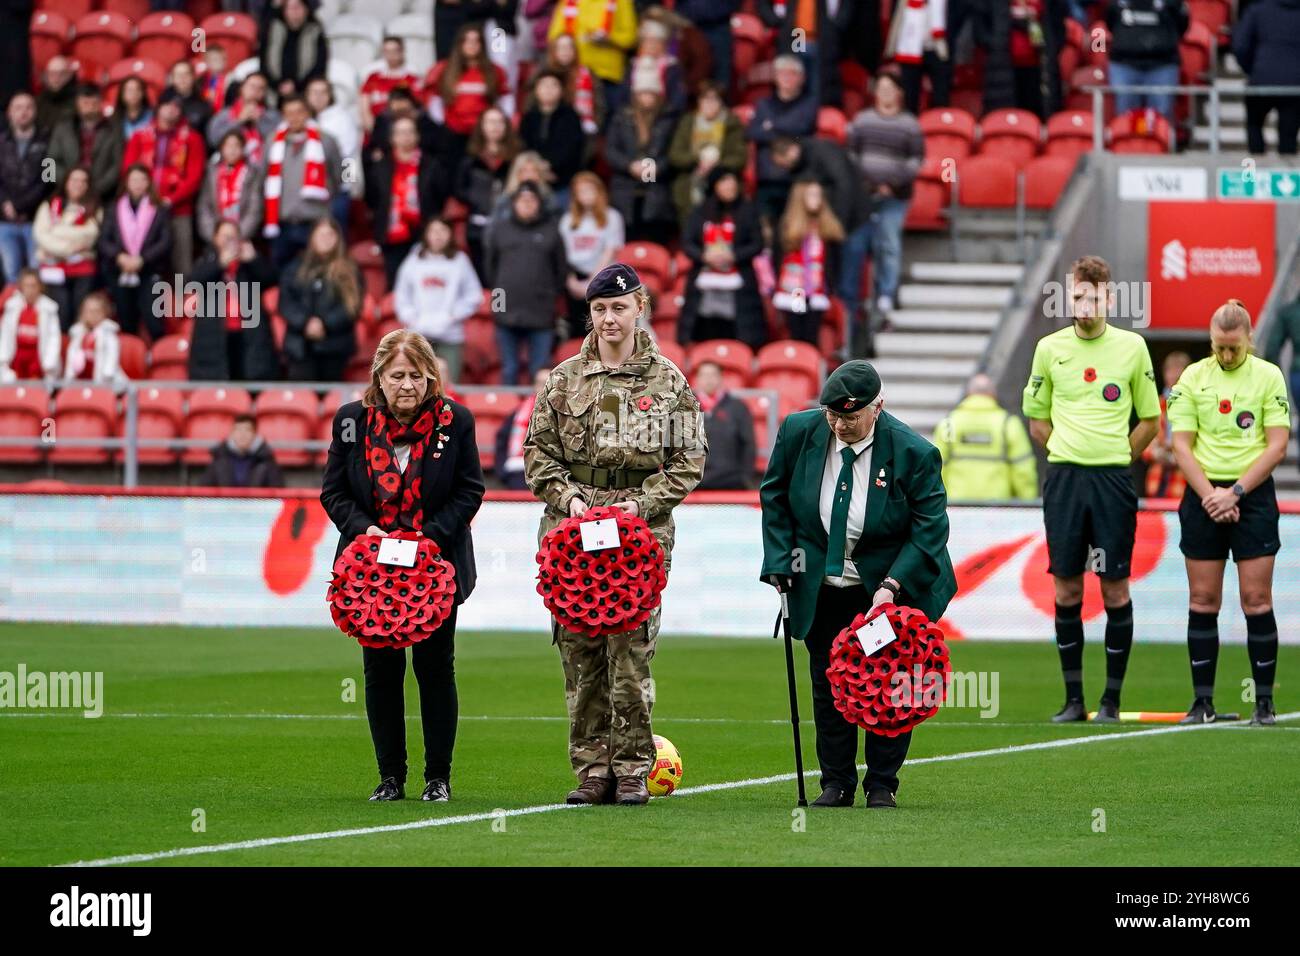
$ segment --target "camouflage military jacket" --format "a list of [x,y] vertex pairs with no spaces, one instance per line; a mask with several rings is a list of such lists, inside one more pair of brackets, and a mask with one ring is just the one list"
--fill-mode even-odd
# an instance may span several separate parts
[[[702,479],[707,447],[698,403],[681,371],[660,353],[648,331],[635,329],[636,346],[631,357],[617,369],[607,368],[598,356],[595,332],[589,334],[579,354],[556,366],[539,393],[524,445],[525,477],[532,492],[548,506],[539,533],[543,535],[567,515],[571,498],[579,495],[590,507],[635,499],[640,514],[670,553],[673,541],[672,510]],[[578,482],[569,469],[573,464],[612,469],[655,471],[637,487],[615,489],[595,487]]]

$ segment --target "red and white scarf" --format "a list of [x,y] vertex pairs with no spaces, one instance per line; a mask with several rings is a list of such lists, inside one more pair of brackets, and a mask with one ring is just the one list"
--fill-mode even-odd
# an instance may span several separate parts
[[[563,11],[564,33],[573,36],[577,36],[580,0],[565,0]],[[607,36],[611,34],[618,0],[606,0],[601,28]]]
[[536,394],[525,397],[513,416],[508,441],[507,459],[505,465],[507,471],[522,471],[524,467],[524,444],[530,420],[536,401]]
[[817,233],[810,233],[804,240],[799,250],[788,253],[782,261],[777,293],[773,298],[773,305],[778,309],[800,313],[808,311],[826,311],[830,305],[826,292],[825,259],[825,243]]
[[238,100],[229,107],[229,115],[243,133],[245,140],[245,156],[248,162],[255,165],[260,163],[262,157],[263,139],[258,123],[265,112],[265,107],[261,105],[256,105],[256,119],[252,121],[240,121],[239,117],[244,105],[242,100]]
[[409,161],[400,161],[394,155],[388,229],[386,239],[392,243],[410,241],[418,229],[420,219],[419,186],[420,153],[417,149]]
[[[76,252],[54,262],[40,262],[41,278],[45,281],[60,285],[67,277],[90,276],[95,274],[94,247],[84,252]],[[86,207],[78,202],[66,207],[72,224],[79,227],[84,225],[90,220]],[[49,210],[51,225],[58,224],[64,221],[65,205],[62,196],[54,196],[49,202]]]
[[[702,267],[695,281],[696,287],[702,290],[719,291],[736,291],[744,283],[733,260],[732,267],[723,272],[706,265]],[[720,221],[705,221],[702,232],[703,248],[707,252],[713,249],[724,248],[734,255],[735,223],[731,216],[726,216]]]
[[589,135],[595,133],[596,110],[593,73],[587,68],[582,66],[575,66],[574,89],[574,101],[573,105]]
[[226,221],[239,222],[243,190],[248,172],[248,163],[241,160],[232,167],[224,162],[219,163],[217,169],[216,195],[217,215],[219,220]]
[[[282,169],[287,147],[288,123],[280,125],[273,137],[268,150],[265,190],[266,201],[264,234],[268,237],[276,237],[279,233],[280,201],[283,189]],[[319,127],[315,121],[308,121],[303,133],[304,139],[302,146],[304,152],[302,181],[299,188],[302,199],[328,202],[330,197],[327,185],[324,150]]]

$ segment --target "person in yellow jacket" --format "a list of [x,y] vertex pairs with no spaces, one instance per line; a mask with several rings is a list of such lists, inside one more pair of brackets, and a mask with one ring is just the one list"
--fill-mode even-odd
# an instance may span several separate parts
[[578,47],[579,61],[608,86],[621,84],[625,75],[628,54],[635,47],[637,39],[637,15],[633,0],[558,0],[548,32],[548,41],[567,33],[574,37]]
[[1032,499],[1038,496],[1037,464],[1028,434],[1021,419],[998,405],[991,378],[982,372],[969,379],[966,396],[936,428],[934,438],[943,460],[942,477],[950,501]]

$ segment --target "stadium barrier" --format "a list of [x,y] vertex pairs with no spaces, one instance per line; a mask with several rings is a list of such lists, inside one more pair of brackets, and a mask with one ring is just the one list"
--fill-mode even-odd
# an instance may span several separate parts
[[[257,494],[229,490],[81,488],[34,483],[0,488],[0,620],[149,625],[333,627],[324,601],[338,535],[311,490]],[[664,635],[771,636],[777,604],[773,590],[760,582],[760,513],[755,492],[697,492],[676,512],[677,536],[662,622]],[[951,551],[960,589],[942,622],[953,639],[1047,640],[1052,633],[1053,595],[1039,509],[1032,503],[951,507]],[[542,507],[525,492],[491,492],[473,524],[479,585],[458,619],[462,632],[533,630],[545,641],[549,620],[535,589],[535,531]],[[1185,639],[1187,593],[1175,501],[1148,501],[1139,515],[1132,576],[1137,640],[1181,642]],[[1282,542],[1275,578],[1275,604],[1282,642],[1300,644],[1300,503],[1283,503]],[[1244,624],[1236,606],[1235,571],[1229,568],[1220,624],[1225,641],[1244,642]],[[1100,639],[1105,624],[1095,578],[1090,575],[1084,611],[1088,637]]]

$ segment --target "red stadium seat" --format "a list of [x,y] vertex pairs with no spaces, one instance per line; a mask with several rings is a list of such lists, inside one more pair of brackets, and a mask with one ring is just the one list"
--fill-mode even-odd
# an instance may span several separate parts
[[[772,403],[767,395],[747,395],[741,399],[747,407],[752,418],[756,450],[754,467],[760,471],[766,469],[769,457],[767,450],[770,444],[772,432],[769,427],[769,411]],[[779,425],[781,417],[778,411],[777,424]]]
[[132,56],[152,59],[163,64],[171,64],[188,57],[191,51],[193,31],[195,26],[193,19],[185,13],[177,11],[159,11],[147,14],[137,22],[137,39],[132,50]]
[[1107,66],[1112,39],[1111,34],[1104,22],[1098,20],[1088,28],[1084,38],[1083,50],[1085,64],[1093,66]]
[[[140,439],[170,440],[180,438],[185,415],[184,408],[185,393],[180,389],[143,387],[137,390],[137,434]],[[179,460],[179,453],[175,447],[141,447],[138,452],[137,463],[151,465],[173,465]],[[125,415],[120,433],[125,437]]]
[[1187,84],[1199,84],[1207,82],[1212,72],[1215,60],[1216,36],[1206,24],[1193,18],[1180,42],[1180,82]]
[[552,367],[579,354],[585,339],[581,337],[574,337],[558,343],[554,347],[552,355]]
[[1045,210],[1053,207],[1071,178],[1077,161],[1075,157],[1053,156],[1043,156],[1035,159],[1024,169],[1024,200],[1026,208]]
[[665,340],[661,339],[657,343],[660,353],[671,362],[684,374],[688,374],[690,370],[689,362],[685,350],[674,340]]
[[1112,152],[1131,154],[1160,154],[1169,152],[1171,128],[1167,120],[1161,115],[1150,109],[1131,111],[1112,120],[1107,127],[1107,135]]
[[712,361],[720,366],[724,381],[729,389],[747,388],[753,376],[754,355],[750,347],[741,341],[730,339],[714,339],[695,343],[689,347],[688,356],[690,367],[695,370],[702,361]]
[[189,376],[188,370],[190,342],[187,337],[179,335],[167,335],[154,343],[150,352],[149,378],[156,380],[188,380]]
[[733,85],[738,86],[754,65],[767,58],[771,46],[772,32],[756,15],[749,13],[736,13],[731,16],[732,50],[732,69]]
[[799,409],[819,393],[825,369],[824,359],[815,347],[807,343],[793,340],[769,343],[761,348],[756,356],[757,372],[754,381],[754,388],[772,389],[780,395],[779,412],[781,420],[791,412]]
[[471,412],[474,417],[476,442],[479,450],[480,464],[487,471],[494,465],[496,435],[503,421],[514,414],[519,404],[520,396],[506,391],[469,392],[460,399]]
[[36,0],[34,6],[37,11],[45,11],[56,10],[74,22],[80,17],[90,12],[95,5],[95,0]]
[[1015,208],[1017,201],[1017,168],[1002,156],[972,156],[958,166],[958,177],[957,201],[960,206],[972,208]]
[[862,65],[851,59],[843,59],[839,64],[839,76],[841,85],[844,114],[850,121],[861,111],[871,105],[872,97],[870,88],[871,78],[870,74]]
[[55,398],[55,440],[52,445],[49,458],[52,464],[108,464],[113,459],[111,450],[81,446],[73,447],[61,443],[65,439],[107,439],[115,436],[117,429],[117,398],[111,388],[89,385],[71,385],[61,390]]
[[[1075,71],[1070,78],[1070,90],[1065,103],[1065,110],[1078,110],[1087,112],[1091,115],[1093,94],[1083,88],[1087,86],[1105,85],[1107,81],[1107,69],[1099,66],[1084,66]],[[1103,96],[1105,116],[1109,117],[1113,111],[1112,96]]]
[[645,285],[654,293],[662,292],[671,287],[674,275],[672,257],[666,248],[656,243],[644,241],[634,241],[624,245],[616,254],[616,260],[627,263],[635,269]]
[[[333,419],[339,408],[344,404],[360,400],[363,395],[364,388],[359,385],[349,388],[335,389],[326,393],[321,400],[319,411],[320,416],[316,428],[316,436],[318,440],[329,442],[332,438]],[[326,464],[328,450],[322,450],[314,455],[315,464],[320,468]]]
[[315,436],[319,419],[319,399],[312,390],[297,388],[270,388],[259,394],[254,404],[254,414],[257,419],[258,432],[269,442],[279,464],[286,467],[302,467],[311,464],[313,453],[307,450],[283,449],[276,447],[277,442],[313,440]]
[[104,98],[107,102],[115,102],[117,90],[121,83],[131,76],[139,77],[145,84],[152,99],[156,100],[167,84],[167,72],[161,64],[154,60],[142,58],[127,58],[116,62],[109,67]]
[[92,64],[101,69],[106,69],[126,56],[132,42],[134,28],[129,18],[122,14],[106,10],[98,10],[80,17],[75,23],[75,34],[70,51],[72,56],[81,62],[83,69]]
[[365,240],[350,247],[351,257],[362,271],[366,292],[377,300],[382,300],[388,291],[383,257],[379,244],[371,240]]
[[228,65],[233,66],[256,54],[258,45],[258,23],[250,16],[240,13],[215,13],[202,19],[200,26],[206,35],[208,43],[221,45],[226,51]]
[[[0,435],[11,438],[41,438],[46,430],[46,422],[49,417],[49,394],[42,388],[9,385],[0,387]],[[36,463],[42,460],[46,449],[38,446],[28,448],[12,446],[0,446],[0,463]]]
[[462,379],[467,383],[485,384],[495,379],[500,366],[500,361],[495,336],[495,323],[490,319],[478,313],[468,319],[465,326],[465,337],[462,369]]
[[29,48],[32,64],[33,75],[37,77],[41,74],[49,60],[68,49],[71,32],[71,23],[64,13],[52,9],[36,11],[31,18]]
[[961,159],[971,154],[975,142],[977,124],[973,116],[963,110],[948,107],[925,110],[918,119],[925,141],[927,158],[941,159],[946,158]]
[[832,106],[822,106],[818,111],[816,122],[816,136],[843,145],[847,142],[847,130],[848,122],[844,113]]
[[191,465],[205,465],[211,460],[210,447],[226,439],[236,416],[251,413],[252,401],[248,392],[241,388],[221,386],[197,389],[190,395],[188,412],[183,428],[183,438],[204,441],[207,445],[188,448],[182,453],[183,463]]
[[913,195],[905,220],[905,229],[929,231],[946,229],[948,223],[946,212],[951,196],[951,172],[955,172],[955,166],[946,175],[943,160],[928,157],[924,162],[913,185]]
[[748,103],[741,103],[733,106],[731,110],[743,127],[747,126],[752,118],[755,110],[753,105]]
[[1226,44],[1229,38],[1229,27],[1232,17],[1232,8],[1229,0],[1188,0],[1188,6],[1191,19],[1205,25],[1220,45]]
[[1083,153],[1090,152],[1093,147],[1094,126],[1092,112],[1084,110],[1066,110],[1053,114],[1049,119],[1047,125],[1047,141],[1044,155],[1051,157],[1057,156],[1074,158]]
[[143,340],[138,336],[122,332],[119,336],[119,366],[123,374],[129,379],[137,381],[147,378],[147,362],[148,350]]
[[1007,160],[1018,168],[1023,168],[1040,150],[1042,124],[1034,114],[1024,110],[1007,108],[992,111],[984,116],[979,123],[980,137],[978,151],[979,156],[995,156]]

